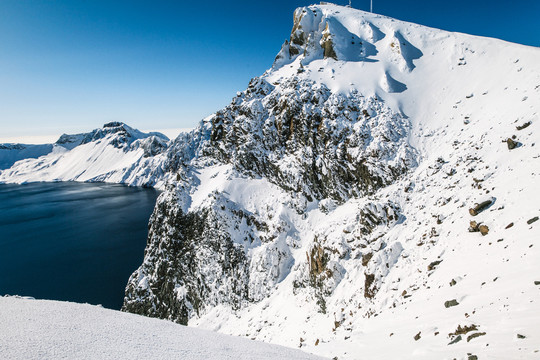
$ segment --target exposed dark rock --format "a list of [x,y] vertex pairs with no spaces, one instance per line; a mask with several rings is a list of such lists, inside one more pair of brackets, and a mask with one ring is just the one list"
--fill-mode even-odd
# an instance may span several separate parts
[[327,22],[325,30],[323,32],[323,36],[321,40],[321,46],[323,49],[324,58],[331,58],[335,60],[338,60],[337,54],[335,52],[332,39],[332,36],[329,30],[328,24]]
[[[234,310],[240,308],[243,302],[249,299],[248,289],[249,273],[243,249],[239,244],[234,243],[227,232],[216,226],[227,223],[225,219],[220,219],[220,214],[211,208],[200,212],[185,214],[173,204],[158,202],[150,221],[148,244],[145,250],[145,259],[152,258],[155,262],[145,262],[130,278],[127,287],[122,310],[147,316],[168,319],[185,325],[193,312],[197,314],[209,304],[216,305],[218,293],[221,301],[228,303]],[[207,275],[204,265],[210,262],[215,265],[210,276],[219,283],[210,285],[205,279]]]
[[443,261],[441,260],[436,260],[438,261],[434,261],[428,265],[427,270],[428,268],[428,271],[434,270],[436,266],[440,264]]
[[414,336],[414,340],[417,341],[421,338],[421,332],[419,332]]
[[509,151],[510,150],[514,149],[519,146],[518,145],[519,143],[510,138],[509,137],[506,141]]
[[[389,225],[394,223],[398,220],[400,209],[396,204],[390,203],[385,204],[369,203],[360,210],[359,224],[361,225],[360,229],[360,233],[365,236],[370,235],[377,226],[382,225]],[[367,261],[369,261],[370,257]]]
[[315,293],[317,304],[319,305],[321,313],[326,313],[326,303],[325,296],[330,295],[325,286],[326,281],[334,275],[331,270],[327,268],[328,262],[330,258],[329,254],[316,240],[316,244],[307,255],[307,259],[309,267],[309,285],[315,289]]
[[365,298],[373,298],[375,295],[378,289],[373,285],[375,279],[375,275],[371,274],[365,273],[365,277],[364,294]]
[[520,339],[525,339],[526,337],[526,336],[521,334],[517,334],[517,338]]
[[508,229],[514,226],[514,223],[512,222],[506,226],[505,229]]
[[167,142],[165,139],[154,136],[148,138],[141,141],[141,147],[144,152],[144,157],[152,157],[157,155],[165,151],[168,147]]
[[478,223],[475,221],[470,221],[470,225],[468,231],[471,232],[480,232],[483,236],[487,235],[489,231],[489,227],[486,225],[479,223]]
[[469,212],[471,216],[475,216],[486,209],[493,204],[493,200],[490,199],[482,202],[479,204],[474,204],[476,205],[471,208],[470,207]]
[[462,327],[461,325],[458,325],[457,329],[452,333],[449,333],[449,336],[455,336],[465,334],[471,331],[475,331],[479,329],[478,328],[477,325],[473,324],[471,325],[466,325]]
[[117,134],[111,141],[111,145],[117,148],[123,148],[128,145],[128,144],[132,138],[132,133],[133,129],[123,123],[119,122],[112,122],[105,124],[102,128],[96,129],[84,135],[83,139],[81,140],[81,144],[84,144],[99,140],[110,134]]
[[451,285],[449,286],[453,286],[457,284],[456,280],[454,279],[452,279],[449,284]]
[[125,125],[121,122],[110,122],[105,124],[104,123],[103,128],[110,128],[119,127]]
[[478,356],[471,354],[469,355],[468,356],[468,360],[478,360]]
[[479,224],[475,221],[470,221],[469,232],[479,232]]
[[458,301],[455,299],[447,301],[444,304],[445,307],[448,308],[459,305]]
[[0,144],[0,150],[21,150],[26,149],[24,148],[26,147],[21,144]]
[[362,255],[362,266],[367,266],[368,263],[371,259],[373,257],[373,253],[371,252],[369,253],[365,253],[367,254]]
[[518,130],[522,130],[526,128],[532,124],[532,123],[533,122],[529,121],[519,126],[516,126],[517,131]]
[[320,245],[315,245],[317,246],[313,247],[308,255],[310,277],[314,279],[326,270],[326,266],[328,262],[329,256]]
[[473,339],[478,337],[486,335],[486,332],[478,332],[480,333],[475,333],[468,336],[467,338],[467,342],[468,342]]
[[451,341],[448,345],[452,345],[457,343],[462,340],[462,336],[460,335],[459,335]]
[[528,220],[527,219],[527,224],[530,225],[535,222],[539,220],[539,217],[537,216],[532,218]]
[[483,224],[478,226],[478,229],[483,236],[487,235],[489,231],[489,227],[486,225]]

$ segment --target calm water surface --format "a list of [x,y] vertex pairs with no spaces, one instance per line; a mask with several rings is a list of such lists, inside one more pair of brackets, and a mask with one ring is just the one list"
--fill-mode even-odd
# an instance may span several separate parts
[[9,294],[32,296],[38,298],[101,304],[105,307],[116,309],[121,308],[125,285],[130,275],[142,262],[147,233],[147,224],[159,192],[151,189],[133,188],[111,184],[60,183],[35,183],[22,185],[0,185],[0,295]]

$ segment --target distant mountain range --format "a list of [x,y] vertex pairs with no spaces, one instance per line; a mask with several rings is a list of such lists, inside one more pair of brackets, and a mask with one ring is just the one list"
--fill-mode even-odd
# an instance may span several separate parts
[[161,165],[164,158],[162,154],[168,147],[169,139],[161,133],[144,133],[119,122],[106,123],[102,128],[86,133],[71,135],[63,134],[54,144],[46,145],[0,144],[0,169],[5,168],[0,173],[0,182],[15,182],[19,183],[37,181],[96,181],[123,183],[136,186],[151,186],[160,187],[165,177]]

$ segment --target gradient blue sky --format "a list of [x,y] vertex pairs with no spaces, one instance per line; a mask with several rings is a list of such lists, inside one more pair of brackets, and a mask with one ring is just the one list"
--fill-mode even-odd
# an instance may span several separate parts
[[[202,118],[227,105],[236,92],[244,89],[251,78],[260,75],[270,66],[282,43],[289,35],[292,24],[292,13],[296,7],[310,5],[304,1],[202,1],[0,0],[0,137],[27,135],[71,133],[91,130],[109,121],[122,121],[141,129],[155,129],[193,127]],[[499,38],[528,45],[540,46],[540,0],[504,1],[432,1],[374,0],[374,12],[404,20],[443,29]],[[353,7],[368,11],[369,0],[352,1]],[[336,1],[345,5],[349,1]]]

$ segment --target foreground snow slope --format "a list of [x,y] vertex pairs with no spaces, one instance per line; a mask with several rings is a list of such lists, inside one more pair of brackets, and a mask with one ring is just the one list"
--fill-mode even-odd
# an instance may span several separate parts
[[177,359],[223,360],[250,359],[256,360],[271,359],[290,359],[307,360],[323,359],[296,350],[186,327],[166,321],[158,320],[101,308],[93,305],[53,301],[23,299],[14,297],[0,297],[0,358],[5,359]]
[[[160,198],[150,221],[150,233],[144,262],[127,283],[124,310],[303,349],[326,356],[351,359],[440,358],[532,358],[540,352],[540,250],[539,191],[540,161],[540,49],[495,40],[447,32],[335,5],[317,5],[296,10],[292,32],[269,71],[255,80],[224,109],[206,119],[191,134],[178,137],[168,152],[169,169],[176,174]],[[468,210],[485,201],[487,205],[472,215]]]
[[168,138],[160,133],[144,133],[118,122],[111,122],[89,133],[72,135],[62,135],[56,143],[48,145],[32,145],[6,144],[0,145],[0,166],[6,163],[5,170],[0,169],[0,182],[18,183],[42,181],[75,181],[106,182],[122,183],[137,186],[153,186],[159,188],[163,185],[165,175],[161,165],[166,157],[162,154],[168,145]]

